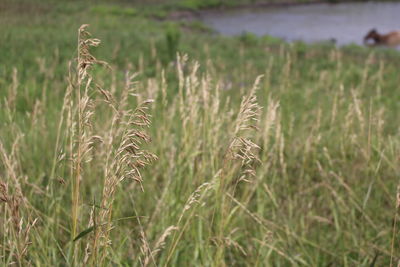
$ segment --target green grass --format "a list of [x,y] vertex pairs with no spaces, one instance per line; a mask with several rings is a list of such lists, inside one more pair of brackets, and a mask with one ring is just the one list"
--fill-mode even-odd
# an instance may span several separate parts
[[137,10],[131,7],[121,7],[110,5],[97,5],[93,7],[92,7],[91,11],[94,13],[101,15],[106,15],[110,14],[122,16],[133,16],[137,15]]
[[[123,3],[114,6],[109,3],[88,4],[82,1],[64,3],[44,1],[27,9],[26,2],[7,1],[0,14],[0,52],[0,145],[0,266],[15,262],[21,266],[80,266],[88,255],[88,265],[140,266],[146,264],[160,266],[372,266],[389,266],[392,257],[395,265],[399,259],[398,225],[394,228],[399,167],[399,124],[397,116],[400,106],[398,69],[400,56],[399,51],[349,46],[338,49],[329,44],[284,43],[272,37],[258,37],[248,34],[236,37],[217,36],[196,22],[163,21],[152,14],[158,13],[167,18],[168,8],[150,12],[148,7]],[[124,132],[140,128],[125,123],[128,116],[141,102],[150,98],[155,100],[146,112],[153,122],[143,130],[153,139],[140,145],[140,150],[154,153],[159,159],[141,170],[143,193],[137,182],[127,178],[110,187],[112,174],[120,175],[113,163]],[[94,81],[114,98],[109,102],[93,85],[87,94],[91,104],[80,110],[94,113],[78,132],[79,114],[78,103],[82,103],[87,80],[83,78],[79,98],[76,68],[78,28],[83,24],[90,24],[89,31],[102,41],[99,47],[90,50],[97,59],[107,61],[111,67],[94,66],[90,71]],[[245,110],[257,112],[256,106],[241,104],[243,97],[249,96],[258,75],[264,75],[256,92],[260,118],[258,132],[251,129],[235,131]],[[76,187],[77,148],[90,136],[95,136],[89,153],[82,159],[76,234],[73,234],[73,191]],[[126,74],[136,73],[133,95],[126,98]],[[260,149],[248,145],[230,146],[240,137],[253,141]],[[245,164],[233,157],[249,156]],[[116,109],[125,114],[117,121]],[[114,188],[114,193],[107,192],[106,188]]]

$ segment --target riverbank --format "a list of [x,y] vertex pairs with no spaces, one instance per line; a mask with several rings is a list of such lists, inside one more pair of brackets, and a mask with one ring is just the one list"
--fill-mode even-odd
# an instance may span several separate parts
[[[372,1],[358,0],[353,0],[349,1],[345,0],[287,0],[252,1],[250,0],[240,1],[227,1],[221,0],[205,2],[201,1],[196,1],[194,0],[181,3],[166,5],[162,7],[166,10],[174,10],[166,16],[171,19],[180,18],[198,18],[201,12],[215,12],[231,11],[239,9],[247,8],[268,8],[287,7],[303,5],[326,4],[355,3],[361,3],[370,2]],[[399,2],[397,1],[378,1],[381,2]]]
[[[371,29],[377,29],[379,33],[387,33],[398,29],[398,25],[395,18],[400,11],[400,3],[379,3],[375,2],[361,3],[352,3],[329,4],[323,3],[308,5],[298,5],[287,7],[255,8],[243,8],[234,10],[216,11],[203,11],[199,19],[222,35],[232,36],[239,35],[245,32],[251,32],[258,36],[269,35],[281,38],[287,42],[302,41],[306,43],[327,42],[332,42],[339,46],[347,45],[351,44],[364,45],[363,38]],[[379,13],[379,20],[370,20]]]

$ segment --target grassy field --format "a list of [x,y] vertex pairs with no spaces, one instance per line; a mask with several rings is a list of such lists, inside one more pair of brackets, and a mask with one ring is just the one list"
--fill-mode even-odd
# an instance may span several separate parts
[[174,2],[158,8],[140,4],[73,1],[66,3],[47,0],[42,2],[4,0],[0,5],[0,89],[0,266],[341,266],[396,266],[400,258],[397,215],[400,204],[398,184],[400,149],[398,112],[400,107],[399,80],[400,54],[394,50],[347,46],[339,49],[329,44],[284,43],[271,37],[258,37],[248,34],[230,38],[216,35],[199,22],[167,20],[171,13],[181,8]]

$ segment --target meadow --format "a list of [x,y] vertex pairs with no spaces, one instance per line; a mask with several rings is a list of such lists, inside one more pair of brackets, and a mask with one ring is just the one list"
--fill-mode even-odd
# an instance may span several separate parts
[[396,266],[400,258],[398,212],[400,207],[399,172],[399,76],[400,54],[397,50],[367,48],[351,45],[339,48],[329,44],[285,43],[269,36],[257,37],[247,33],[237,37],[221,37],[197,21],[170,20],[171,12],[202,7],[188,5],[199,1],[172,2],[156,7],[142,4],[74,1],[64,3],[48,0],[38,3],[27,0],[5,0],[0,5],[0,52],[0,266],[384,266]]

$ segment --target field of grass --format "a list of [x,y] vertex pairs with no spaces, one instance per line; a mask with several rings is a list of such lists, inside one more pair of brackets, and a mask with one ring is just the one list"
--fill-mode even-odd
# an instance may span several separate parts
[[284,43],[271,37],[256,37],[250,34],[229,38],[216,35],[199,22],[166,20],[173,7],[153,9],[145,5],[123,3],[113,4],[78,1],[63,3],[48,0],[36,3],[25,0],[5,0],[0,7],[0,112],[0,266],[383,266],[396,266],[400,258],[398,212],[400,205],[399,195],[400,123],[397,116],[400,108],[399,79],[400,55],[398,51],[350,46],[337,48],[329,44]]

